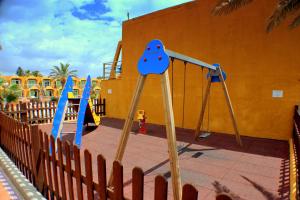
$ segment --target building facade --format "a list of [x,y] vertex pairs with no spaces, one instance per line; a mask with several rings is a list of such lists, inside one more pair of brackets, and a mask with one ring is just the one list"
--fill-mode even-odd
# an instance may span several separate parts
[[[19,100],[24,101],[32,99],[37,99],[46,101],[54,97],[58,98],[62,90],[62,84],[60,80],[56,80],[45,76],[41,77],[29,76],[0,76],[4,79],[8,86],[14,84],[18,85],[20,88],[20,96]],[[86,81],[86,79],[82,78],[73,78],[74,85],[73,90],[75,97],[80,97],[83,91]],[[93,91],[96,96],[99,96],[101,87],[100,88],[101,81],[100,79],[92,78]],[[1,87],[2,91],[4,86]]]
[[[268,19],[279,2],[275,0],[265,1],[256,1],[228,15],[222,16],[213,16],[211,13],[217,1],[204,0],[202,1],[194,1],[129,20],[123,23],[122,34],[122,74],[120,79],[107,80],[103,81],[101,95],[107,99],[107,116],[126,119],[138,76],[137,63],[143,53],[147,43],[153,39],[160,39],[168,49],[199,59],[208,63],[220,63],[227,74],[226,81],[231,98],[241,135],[277,139],[289,139],[292,132],[292,121],[294,106],[300,103],[300,59],[299,55],[300,49],[300,27],[290,30],[288,26],[292,19],[288,17],[270,33],[266,33],[266,27]],[[174,61],[174,66],[169,66],[169,72],[173,94],[173,104],[176,126],[195,130],[201,107],[203,97],[202,92],[206,85],[206,75],[207,71],[192,65],[185,66],[182,62]],[[212,84],[212,89],[209,102],[210,112],[206,112],[204,125],[202,128],[210,131],[230,134],[234,132],[225,98],[220,84]],[[146,111],[147,123],[165,124],[160,77],[150,74],[147,78],[138,108]],[[276,97],[275,92],[281,93],[280,97]]]

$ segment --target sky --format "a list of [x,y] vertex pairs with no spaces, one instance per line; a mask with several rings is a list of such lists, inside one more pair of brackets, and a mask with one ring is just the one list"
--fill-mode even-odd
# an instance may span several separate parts
[[48,75],[52,66],[59,65],[59,63],[69,63],[73,69],[78,70],[78,75],[81,77],[89,74],[93,77],[102,76],[102,63],[112,61],[118,41],[121,40],[122,26],[122,21],[127,20],[127,12],[129,12],[131,18],[137,17],[151,12],[187,2],[189,0],[0,0],[0,42],[2,49],[0,52],[0,74],[9,75],[15,74],[17,68],[20,66],[24,69],[35,70],[39,70],[43,75]]

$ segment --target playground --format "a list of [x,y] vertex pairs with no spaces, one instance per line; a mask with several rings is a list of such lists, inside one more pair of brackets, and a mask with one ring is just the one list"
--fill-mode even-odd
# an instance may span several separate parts
[[[256,30],[258,23],[262,23],[261,16],[253,15],[260,12],[266,14],[263,4],[252,15],[241,17],[245,21],[236,20],[235,25],[225,20],[221,22],[213,18],[203,17],[202,14],[208,13],[209,2],[192,1],[188,3],[123,22],[122,39],[119,43],[109,72],[102,72],[110,76],[101,82],[100,99],[92,99],[92,80],[88,74],[81,97],[74,94],[74,82],[71,75],[67,76],[57,104],[44,104],[45,108],[29,108],[24,104],[0,112],[0,143],[3,150],[34,187],[47,199],[89,199],[140,200],[147,199],[164,200],[168,199],[181,200],[234,200],[297,199],[299,195],[299,182],[300,112],[297,106],[299,98],[299,65],[294,60],[299,58],[297,48],[298,35],[292,33],[290,38],[297,42],[282,42],[285,48],[278,48],[278,41],[282,41],[285,31],[266,36],[265,32]],[[278,63],[283,63],[290,68],[278,67]],[[254,21],[247,26],[243,27],[246,21]],[[254,38],[247,39],[245,33]]]
[[[235,137],[225,134],[214,134],[208,138],[195,142],[192,130],[182,129],[176,129],[178,151],[178,155],[182,179],[183,183],[192,183],[198,189],[198,199],[213,200],[218,192],[230,191],[231,195],[245,199],[289,199],[289,160],[288,143],[284,141],[243,137],[243,149],[235,142]],[[145,199],[153,199],[154,191],[154,179],[156,175],[161,174],[168,180],[169,184],[168,196],[172,200],[172,186],[171,181],[165,126],[149,125],[147,134],[137,134],[138,126],[135,122],[133,127],[123,161],[124,171],[124,192],[126,197],[131,198],[132,167],[138,166],[142,168],[145,174],[144,181],[144,191]],[[124,124],[123,120],[103,118],[102,123],[98,128],[83,135],[82,140],[82,149],[87,149],[91,152],[93,159],[93,177],[97,178],[97,166],[96,155],[101,154],[106,158],[107,164],[107,174],[110,173],[117,147],[118,142],[121,136],[121,132]],[[51,125],[40,125],[40,128],[50,134]],[[74,135],[62,135],[63,140],[73,141]],[[72,131],[77,128],[73,125],[68,125],[65,130]],[[82,162],[82,169],[84,169],[84,162]]]
[[[119,199],[134,197],[132,199],[158,199],[193,200],[198,198],[203,199],[288,199],[290,195],[290,184],[289,180],[291,167],[289,145],[287,141],[241,136],[226,80],[230,75],[218,64],[210,64],[195,58],[167,49],[161,40],[154,39],[147,43],[137,65],[138,76],[127,116],[124,121],[97,114],[91,98],[91,78],[88,76],[81,98],[74,98],[72,91],[73,85],[72,76],[68,77],[58,101],[53,119],[50,124],[41,124],[34,127],[26,128],[23,123],[15,126],[11,137],[10,129],[4,126],[4,141],[8,144],[7,151],[13,149],[15,145],[10,145],[10,138],[15,142],[14,138],[18,135],[19,130],[27,129],[31,131],[29,146],[36,156],[29,155],[38,166],[31,172],[36,182],[43,182],[40,186],[44,196],[49,198],[53,196],[67,198],[65,182],[68,182],[68,196],[72,199],[76,194],[89,199],[100,197],[106,199],[107,191],[110,198]],[[187,65],[207,71],[206,76],[206,90],[202,91],[201,110],[193,114],[199,117],[194,129],[176,128],[173,106],[173,67],[174,61],[184,63],[184,88],[185,86]],[[151,75],[160,78],[162,105],[165,121],[164,125],[146,124],[146,113],[142,110],[138,110],[139,102],[146,84],[146,79]],[[229,113],[228,119],[234,131],[234,135],[217,133],[204,126],[206,109],[209,108],[209,99],[212,88],[220,85],[224,96],[223,100]],[[8,124],[13,124],[12,119],[2,116]],[[168,78],[170,65],[172,70],[172,79]],[[186,97],[183,93],[183,115]],[[76,180],[76,188],[74,193],[73,176]],[[80,162],[80,155],[84,158],[84,162]],[[43,173],[43,177],[39,177],[38,173]],[[208,112],[207,121],[211,120]],[[62,186],[60,194],[58,185]],[[67,162],[64,167],[64,156]],[[65,179],[64,170],[67,174],[67,179]],[[81,186],[84,182],[87,188]],[[71,118],[75,113],[77,117]],[[98,178],[98,183],[93,182]],[[94,189],[98,190],[95,195]]]

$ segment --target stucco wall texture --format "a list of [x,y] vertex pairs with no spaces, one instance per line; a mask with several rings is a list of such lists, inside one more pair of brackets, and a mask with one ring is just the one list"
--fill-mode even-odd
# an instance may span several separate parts
[[[300,28],[289,30],[288,25],[292,18],[287,19],[270,33],[266,33],[265,28],[269,17],[276,6],[277,0],[263,1],[254,1],[250,4],[226,16],[212,16],[211,11],[217,1],[203,0],[187,3],[123,22],[122,45],[123,70],[121,79],[102,81],[102,97],[107,98],[107,116],[126,119],[138,76],[137,65],[138,60],[142,54],[147,43],[153,39],[159,39],[164,43],[166,48],[199,59],[208,63],[219,63],[226,72],[228,77],[226,81],[231,98],[241,135],[285,140],[290,137],[292,130],[292,119],[294,106],[300,102]],[[200,113],[202,101],[202,86],[204,93],[207,81],[205,77],[207,70],[202,73],[201,68],[188,64],[186,68],[185,87],[184,89],[184,63],[175,60],[173,72],[174,89],[173,103],[176,126],[192,129],[196,129],[196,124]],[[138,109],[145,109],[148,123],[164,124],[164,114],[162,100],[162,93],[160,77],[156,75],[148,75]],[[233,134],[233,128],[221,83],[212,84],[209,106],[209,131]],[[283,90],[283,98],[272,98],[272,90]],[[208,115],[206,111],[204,129],[208,128]],[[169,67],[170,81],[172,78],[172,66]],[[111,95],[107,92],[111,88]]]

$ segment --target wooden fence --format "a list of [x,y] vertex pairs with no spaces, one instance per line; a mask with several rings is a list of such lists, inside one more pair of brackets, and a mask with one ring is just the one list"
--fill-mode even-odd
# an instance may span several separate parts
[[[52,123],[54,116],[56,110],[57,102],[31,102],[27,103],[9,104],[5,106],[2,104],[0,104],[0,111],[4,112],[8,115],[19,121],[24,122],[31,124]],[[96,114],[101,115],[101,116],[106,115],[106,100],[104,99],[94,99],[93,102],[93,108],[96,113]],[[67,114],[65,120],[76,120],[77,118],[77,112],[74,106],[75,105],[69,104],[68,106],[67,113],[71,113],[72,114]]]
[[[41,132],[36,125],[30,125],[22,123],[0,111],[0,145],[17,166],[33,185],[37,187],[47,199],[86,199],[90,200],[95,199],[107,199],[120,200],[129,199],[124,197],[124,192],[123,167],[121,163],[116,160],[113,164],[113,182],[111,186],[107,186],[106,161],[102,155],[97,155],[97,180],[94,181],[92,167],[92,158],[91,154],[88,150],[84,150],[84,172],[81,168],[81,162],[80,151],[76,146],[72,146],[67,142],[62,143],[59,138],[55,144],[53,137]],[[140,168],[136,167],[132,170],[132,195],[130,199],[135,200],[140,200],[144,199],[144,173]],[[166,200],[168,193],[168,183],[162,175],[155,178],[154,189],[154,200]],[[198,192],[191,184],[187,184],[182,187],[183,193],[182,200],[196,200],[198,197]],[[57,153],[49,153],[50,145],[52,150],[57,149]]]
[[8,155],[15,164],[26,177],[31,182],[35,185],[36,184],[35,177],[34,171],[35,172],[34,160],[34,156],[33,141],[32,140],[33,136],[31,135],[32,131],[30,126],[24,123],[22,123],[8,116],[2,112],[0,112],[0,141],[1,147]]
[[294,117],[294,121],[293,136],[294,147],[295,161],[297,170],[296,171],[296,180],[298,184],[297,185],[297,194],[300,195],[300,176],[299,172],[300,168],[300,113],[299,113],[300,111],[298,106],[295,107]]

